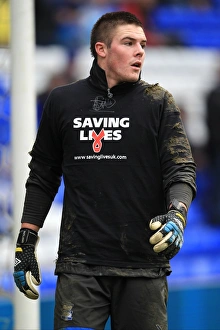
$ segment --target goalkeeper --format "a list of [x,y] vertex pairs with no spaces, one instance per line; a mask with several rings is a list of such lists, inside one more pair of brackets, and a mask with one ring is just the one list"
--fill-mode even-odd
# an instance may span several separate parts
[[31,151],[30,173],[26,183],[26,194],[21,222],[21,226],[16,245],[14,275],[15,282],[18,288],[27,298],[36,299],[40,296],[36,287],[42,282],[36,252],[39,229],[43,227],[44,222],[59,187],[62,175],[65,185],[58,254],[55,270],[57,281],[55,297],[54,330],[70,329],[103,330],[110,314],[112,330],[167,330],[167,276],[171,274],[170,261],[182,247],[188,209],[196,193],[195,178],[195,165],[188,140],[183,127],[179,110],[171,94],[157,84],[153,85],[141,80],[141,71],[143,66],[147,41],[142,24],[134,15],[127,12],[114,12],[103,15],[95,24],[91,32],[90,49],[94,58],[89,77],[68,85],[55,88],[50,94],[46,102],[35,142]]

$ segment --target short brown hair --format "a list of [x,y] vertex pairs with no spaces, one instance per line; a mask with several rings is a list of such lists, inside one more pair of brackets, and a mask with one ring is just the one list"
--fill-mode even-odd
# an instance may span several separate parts
[[96,23],[95,23],[91,32],[90,44],[90,48],[92,57],[97,58],[97,54],[95,48],[95,44],[98,42],[103,42],[108,46],[106,47],[110,47],[112,41],[113,35],[113,31],[118,25],[133,24],[142,27],[144,30],[142,22],[133,14],[129,12],[121,11],[117,11],[119,12],[113,12],[107,13],[101,16]]

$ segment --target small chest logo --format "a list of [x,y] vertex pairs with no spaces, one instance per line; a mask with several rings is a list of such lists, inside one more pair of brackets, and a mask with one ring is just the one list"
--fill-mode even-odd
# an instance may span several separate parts
[[114,112],[114,110],[110,108],[112,108],[116,102],[113,98],[109,98],[105,99],[105,98],[101,96],[98,96],[93,100],[90,101],[93,102],[92,110],[90,111],[97,112],[101,111],[104,112]]

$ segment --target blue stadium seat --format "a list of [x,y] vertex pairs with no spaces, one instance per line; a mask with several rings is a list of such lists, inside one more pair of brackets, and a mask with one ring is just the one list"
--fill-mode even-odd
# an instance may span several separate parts
[[6,92],[0,80],[0,144],[9,144],[10,140],[10,98],[8,94]]
[[220,48],[220,11],[213,8],[205,10],[199,10],[194,8],[169,6],[160,6],[154,13],[154,21],[156,28],[160,31],[178,36],[184,45],[188,46],[209,47]]

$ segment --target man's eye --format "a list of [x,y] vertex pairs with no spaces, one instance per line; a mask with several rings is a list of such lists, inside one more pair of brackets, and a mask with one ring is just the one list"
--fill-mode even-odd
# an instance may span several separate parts
[[132,42],[125,42],[125,45],[131,46],[132,44]]

